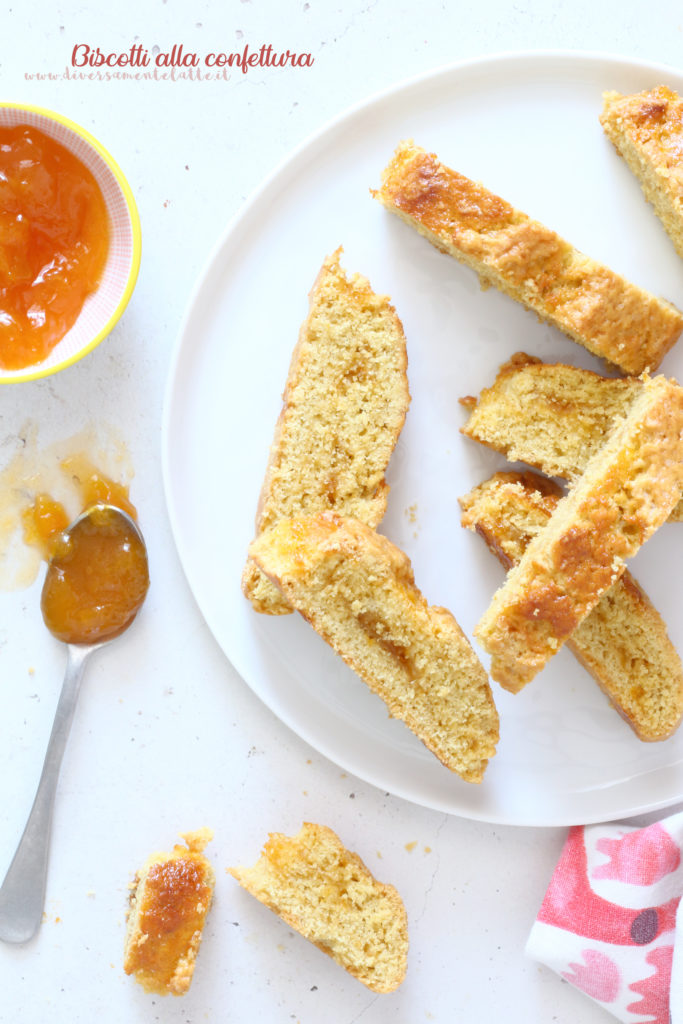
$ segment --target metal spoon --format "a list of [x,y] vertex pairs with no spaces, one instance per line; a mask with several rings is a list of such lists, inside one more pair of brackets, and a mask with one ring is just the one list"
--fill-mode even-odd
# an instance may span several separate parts
[[[120,621],[110,622],[108,628],[91,629],[84,643],[69,636],[67,667],[35,799],[19,844],[0,890],[0,940],[12,943],[23,943],[32,938],[42,921],[46,884],[52,813],[60,768],[75,709],[86,662],[91,654],[127,629],[143,602],[149,581],[145,543],[137,525],[129,515],[115,506],[98,504],[89,507],[63,532],[63,542],[49,561],[41,602],[43,616],[50,631],[60,639],[65,640],[65,634],[51,626],[46,599],[73,551],[77,551],[78,542],[87,534],[124,531],[131,557],[137,559],[140,576],[139,585],[128,609],[121,609]],[[103,591],[100,601],[107,602],[107,593]]]

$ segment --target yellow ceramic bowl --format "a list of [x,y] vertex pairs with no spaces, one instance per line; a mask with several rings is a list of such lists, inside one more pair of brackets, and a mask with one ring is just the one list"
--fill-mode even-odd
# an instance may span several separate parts
[[77,156],[93,174],[101,189],[109,213],[111,237],[108,257],[99,287],[87,299],[75,324],[41,363],[17,370],[0,369],[0,384],[32,380],[52,374],[76,362],[98,345],[110,332],[122,314],[134,290],[140,264],[141,240],[139,216],[132,192],[122,172],[112,157],[92,135],[78,125],[57,113],[35,106],[0,102],[0,126],[30,125],[56,140]]

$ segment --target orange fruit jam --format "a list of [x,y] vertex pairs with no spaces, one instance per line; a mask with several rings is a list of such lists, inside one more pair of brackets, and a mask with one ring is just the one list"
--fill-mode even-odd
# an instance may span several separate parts
[[[70,517],[62,504],[46,493],[39,493],[23,513],[24,537],[27,543],[37,546],[49,564],[41,599],[41,607],[45,623],[53,635],[67,643],[82,644],[99,642],[116,636],[128,626],[143,603],[149,584],[149,575],[146,550],[132,526],[109,509],[99,509],[69,531]],[[101,504],[112,505],[128,513],[133,520],[137,520],[136,510],[129,500],[127,487],[108,478],[81,455],[64,459],[61,467],[78,486],[82,511]]]
[[24,538],[26,542],[39,548],[45,559],[49,558],[52,553],[56,540],[69,524],[69,518],[62,504],[56,501],[46,494],[42,493],[36,496],[32,505],[25,509],[22,515]]
[[46,626],[55,637],[70,644],[93,644],[115,637],[122,633],[135,617],[145,598],[149,584],[149,576],[146,550],[133,526],[110,508],[95,505],[87,518],[71,527],[70,532],[62,534],[49,563],[41,598],[41,609]]
[[0,127],[0,366],[6,369],[18,369],[42,362],[76,321],[86,299],[99,285],[109,249],[109,217],[102,193],[93,175],[80,160],[59,143],[32,126]]
[[[127,486],[112,480],[100,471],[84,456],[77,455],[66,458],[61,463],[61,468],[77,486],[79,494],[79,508],[81,512],[91,505],[101,503],[113,505],[125,511],[137,522],[136,507],[131,503]],[[49,561],[59,544],[61,534],[69,525],[71,520],[64,506],[46,493],[38,493],[31,504],[25,508],[22,514],[23,533],[25,542],[38,548],[45,559]]]

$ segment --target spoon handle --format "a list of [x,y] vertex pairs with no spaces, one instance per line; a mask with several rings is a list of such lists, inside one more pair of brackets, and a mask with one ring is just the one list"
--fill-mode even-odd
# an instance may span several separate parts
[[22,943],[32,938],[41,923],[44,905],[52,813],[60,768],[75,709],[86,660],[94,648],[69,646],[66,672],[35,798],[21,839],[0,890],[0,940],[12,943]]

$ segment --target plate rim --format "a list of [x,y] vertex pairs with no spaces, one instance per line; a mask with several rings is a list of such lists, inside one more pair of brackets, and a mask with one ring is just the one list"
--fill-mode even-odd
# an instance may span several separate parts
[[[427,800],[376,777],[374,773],[345,762],[318,745],[308,731],[280,709],[276,710],[248,680],[235,657],[227,652],[213,627],[213,613],[205,607],[192,579],[191,560],[179,522],[174,495],[171,439],[174,399],[181,384],[179,373],[187,346],[189,332],[200,297],[210,288],[212,273],[217,271],[222,253],[229,248],[231,239],[289,167],[313,146],[321,144],[344,124],[375,106],[441,78],[447,78],[492,65],[498,74],[503,64],[519,66],[526,62],[542,65],[561,60],[584,64],[610,64],[628,70],[646,70],[653,74],[683,79],[683,71],[671,65],[607,51],[557,48],[498,51],[443,64],[396,81],[347,106],[307,134],[302,141],[288,151],[260,181],[231,217],[210,250],[190,291],[171,353],[164,392],[161,422],[161,470],[166,509],[177,554],[193,600],[220,651],[250,691],[285,726],[327,760],[365,782],[398,798],[425,808],[483,823],[522,827],[559,827],[628,818],[674,806],[683,798],[681,793],[619,807],[607,817],[603,809],[581,816],[580,821],[565,812],[554,816],[529,814],[525,819],[483,809],[459,809],[440,799]],[[653,771],[667,770],[674,766],[663,766]],[[618,779],[610,785],[618,787]]]

